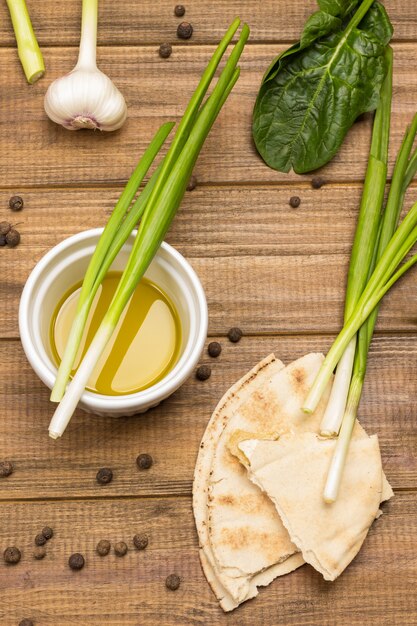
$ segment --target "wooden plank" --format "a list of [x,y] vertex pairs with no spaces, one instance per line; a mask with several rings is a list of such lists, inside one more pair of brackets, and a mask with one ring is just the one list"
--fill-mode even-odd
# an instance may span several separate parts
[[[290,41],[298,38],[303,25],[310,14],[317,9],[317,3],[313,0],[289,3],[284,0],[268,0],[261,2],[246,0],[230,0],[226,3],[216,0],[208,3],[203,0],[193,0],[185,4],[187,14],[182,18],[193,23],[194,31],[190,44],[215,43],[221,38],[229,23],[238,15],[250,24],[253,41],[267,42],[274,41]],[[175,0],[142,0],[140,4],[133,0],[127,0],[117,3],[117,11],[109,0],[101,0],[99,10],[99,24],[98,35],[100,45],[119,45],[158,44],[164,41],[176,42],[176,28],[181,19],[174,17]],[[38,2],[29,0],[28,5],[40,46],[59,45],[78,45],[80,28],[80,0],[74,0],[58,3],[53,0]],[[394,38],[404,40],[416,39],[417,9],[414,3],[407,0],[385,0],[385,5],[395,28]],[[0,6],[0,45],[14,45],[13,33],[4,1]]]
[[[0,499],[92,496],[99,498],[135,495],[170,495],[190,493],[194,466],[199,444],[211,413],[225,391],[260,359],[273,351],[286,363],[308,352],[329,349],[331,337],[306,337],[244,337],[239,344],[232,344],[222,337],[223,352],[217,361],[203,354],[202,362],[210,362],[213,376],[207,381],[201,382],[191,377],[183,387],[159,407],[137,418],[103,418],[77,412],[64,437],[55,442],[48,438],[47,428],[54,406],[49,401],[49,393],[30,368],[18,342],[0,341],[0,396],[3,400],[0,424],[0,459],[8,459],[15,463],[16,469],[13,475],[0,481]],[[378,336],[372,345],[367,379],[361,411],[364,426],[371,432],[379,435],[384,467],[393,487],[412,488],[416,487],[417,471],[416,447],[417,389],[417,344],[415,335],[405,336]],[[100,467],[111,467],[114,471],[114,481],[106,487],[100,487],[94,478]],[[139,472],[135,463],[137,455],[143,452],[150,453],[156,462],[148,472]]]
[[[326,583],[318,573],[307,565],[261,590],[259,596],[230,614],[223,614],[209,588],[200,568],[190,499],[157,499],[135,500],[16,503],[2,505],[1,546],[15,544],[23,548],[23,560],[13,567],[0,564],[1,614],[2,626],[16,626],[23,617],[29,617],[41,625],[82,626],[155,626],[238,625],[283,624],[290,626],[332,626],[336,624],[363,625],[365,616],[368,623],[386,626],[416,624],[417,617],[415,537],[417,530],[417,493],[400,493],[383,507],[385,515],[373,525],[358,556],[335,583]],[[44,561],[35,561],[31,556],[33,537],[46,522],[54,527],[55,535],[47,547],[48,553]],[[96,542],[103,538],[128,541],[130,551],[123,559],[112,554],[101,559],[94,552]],[[81,571],[72,573],[67,564],[68,556],[77,550],[86,556],[86,567]],[[132,537],[137,531],[149,533],[150,544],[142,554],[132,548]],[[181,586],[175,593],[165,588],[165,577],[176,572],[182,579]]]
[[[210,334],[224,334],[231,325],[239,324],[246,333],[283,333],[338,332],[342,319],[345,279],[361,191],[361,187],[326,186],[319,190],[312,190],[310,184],[299,187],[230,188],[203,187],[187,194],[184,204],[167,239],[189,258],[201,277],[208,298],[210,313]],[[8,211],[3,213],[1,219],[18,219],[23,242],[15,249],[2,248],[0,256],[1,279],[0,286],[0,337],[14,338],[18,336],[18,305],[21,291],[33,266],[51,247],[69,235],[91,227],[102,225],[117,196],[116,189],[93,189],[41,190],[24,191],[25,209],[17,216]],[[416,309],[415,273],[413,269],[384,301],[380,316],[380,329],[416,331],[416,319],[412,312]],[[303,199],[297,210],[289,208],[288,198],[295,193]],[[6,206],[12,190],[0,191],[0,204]],[[416,192],[414,187],[409,200]]]
[[[46,48],[45,54],[49,61],[48,77],[32,86],[26,84],[13,49],[4,49],[0,57],[0,115],[7,123],[2,124],[1,135],[0,166],[3,186],[14,187],[21,185],[34,186],[120,183],[126,179],[144,148],[160,124],[181,114],[214,47],[202,46],[194,47],[178,46],[170,60],[161,60],[152,47],[100,48],[99,58],[102,69],[112,77],[125,95],[129,109],[129,119],[120,131],[113,133],[69,132],[46,119],[43,107],[44,94],[49,81],[72,69],[76,59],[76,50],[67,48]],[[300,177],[276,172],[267,167],[256,153],[251,139],[251,121],[253,105],[263,72],[280,48],[275,45],[247,46],[242,62],[242,76],[207,141],[196,167],[197,176],[201,182],[266,182],[310,180],[311,176]],[[395,63],[391,158],[392,163],[406,125],[414,114],[417,97],[417,74],[409,69],[417,65],[417,44],[395,44]],[[370,133],[370,117],[354,126],[340,151],[331,164],[323,169],[323,176],[332,181],[362,180],[366,167]],[[9,95],[13,84],[13,98]]]

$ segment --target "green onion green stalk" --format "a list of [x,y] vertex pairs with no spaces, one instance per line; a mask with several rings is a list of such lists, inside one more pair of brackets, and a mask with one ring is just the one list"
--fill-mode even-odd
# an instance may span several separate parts
[[[380,101],[375,115],[370,152],[360,207],[358,221],[351,255],[346,292],[344,317],[345,323],[349,319],[361,295],[368,280],[379,233],[387,174],[388,151],[392,94],[392,79],[393,57],[392,50],[389,46],[386,51],[387,67],[387,74],[381,92]],[[326,436],[334,436],[338,434],[342,421],[346,405],[352,373],[356,349],[357,339],[354,335],[338,364],[329,400],[321,424],[321,435]]]
[[[334,502],[337,498],[350,443],[357,416],[366,372],[368,353],[378,313],[378,307],[376,307],[358,332],[358,341],[345,411],[323,494],[325,502]],[[387,202],[381,225],[378,243],[375,249],[375,257],[373,265],[381,258],[397,227],[404,200],[405,192],[417,170],[417,159],[410,155],[417,132],[417,115],[415,115],[411,125],[406,132],[395,165]],[[390,283],[394,284],[407,270],[415,264],[417,257],[413,256],[391,278]]]
[[43,58],[35,35],[27,8],[25,0],[6,0],[9,9],[18,48],[18,55],[22,65],[27,80],[31,85],[44,75],[45,69]]
[[168,151],[159,168],[138,198],[135,211],[142,217],[131,253],[111,303],[95,336],[66,391],[66,387],[92,302],[89,291],[97,289],[111,263],[110,258],[115,255],[130,233],[129,208],[136,190],[147,171],[159,146],[164,140],[170,129],[166,126],[160,129],[134,173],[134,181],[130,180],[101,237],[86,274],[87,286],[82,288],[82,298],[74,322],[75,330],[70,332],[75,344],[68,346],[68,358],[64,356],[51,399],[61,400],[50,423],[49,433],[52,438],[60,438],[68,424],[96,364],[108,342],[130,298],[157,251],[179,207],[194,166],[205,140],[223,105],[239,76],[238,62],[249,35],[248,25],[243,25],[241,33],[210,96],[203,101],[217,68],[241,22],[236,17],[212,57],[189,103]]

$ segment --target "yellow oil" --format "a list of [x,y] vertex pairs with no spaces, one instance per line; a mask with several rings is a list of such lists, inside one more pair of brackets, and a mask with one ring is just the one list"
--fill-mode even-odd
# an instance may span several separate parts
[[[115,330],[88,383],[87,390],[106,395],[122,395],[141,391],[160,381],[173,367],[178,359],[181,345],[181,328],[178,314],[173,304],[168,297],[157,285],[146,279],[142,279],[135,291]],[[80,282],[70,290],[58,304],[51,321],[50,335],[52,351],[57,364],[60,363],[75,314],[81,287]],[[93,338],[108,308],[120,278],[120,272],[109,272],[98,290],[91,310],[72,374],[74,374]]]

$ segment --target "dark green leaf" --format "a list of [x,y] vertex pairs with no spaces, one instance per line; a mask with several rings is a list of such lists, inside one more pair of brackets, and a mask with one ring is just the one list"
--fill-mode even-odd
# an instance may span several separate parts
[[385,47],[392,34],[392,28],[384,8],[378,3],[374,3],[358,26],[335,32],[317,40],[307,48],[297,50],[295,46],[275,60],[265,77],[255,105],[253,133],[258,151],[269,166],[286,172],[293,168],[298,174],[311,171],[327,163],[337,152],[348,130],[358,115],[376,108],[382,83],[386,73]]
[[347,15],[355,9],[359,2],[359,0],[318,0],[318,4],[320,8],[320,10],[334,16],[343,17]]
[[324,36],[341,28],[341,21],[340,19],[322,11],[318,11],[310,16],[306,23],[301,37],[299,49],[302,49],[307,47],[319,38]]

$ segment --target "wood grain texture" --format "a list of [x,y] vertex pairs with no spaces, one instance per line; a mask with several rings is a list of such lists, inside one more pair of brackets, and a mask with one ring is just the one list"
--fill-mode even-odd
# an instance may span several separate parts
[[[310,184],[299,187],[203,187],[188,194],[169,234],[167,240],[187,256],[199,274],[208,298],[210,317],[209,334],[225,334],[231,325],[240,325],[246,334],[271,333],[337,332],[341,326],[345,283],[351,244],[361,192],[361,187],[326,186],[319,190],[312,190]],[[17,249],[2,249],[3,273],[0,285],[0,319],[1,337],[18,337],[18,304],[22,288],[35,264],[51,247],[68,236],[85,229],[103,224],[118,194],[115,189],[28,190],[24,193],[25,209],[18,217],[22,241]],[[417,296],[414,269],[393,290],[384,301],[380,315],[379,330],[417,331]],[[297,210],[289,208],[288,198],[297,193],[303,200]],[[11,189],[0,191],[0,203],[6,206]],[[417,189],[412,188],[407,205],[416,195]]]
[[[16,465],[12,476],[0,480],[0,552],[13,543],[23,550],[23,559],[16,567],[7,567],[0,558],[0,625],[15,626],[26,616],[40,626],[361,626],[365,623],[387,626],[417,624],[415,535],[417,531],[417,367],[417,296],[414,273],[401,282],[384,304],[372,348],[360,416],[369,433],[378,433],[385,470],[397,496],[384,507],[385,514],[373,527],[360,554],[340,579],[330,585],[308,566],[262,590],[259,597],[228,616],[221,612],[200,569],[190,496],[197,449],[211,413],[223,392],[261,358],[273,350],[285,363],[310,351],[326,351],[341,323],[347,266],[368,153],[372,115],[367,115],[353,127],[337,157],[320,173],[328,183],[320,190],[311,189],[311,176],[284,175],[268,169],[257,155],[251,139],[251,113],[262,74],[276,54],[297,39],[303,23],[316,5],[315,1],[194,0],[186,4],[186,17],[195,27],[191,41],[181,42],[175,37],[179,19],[172,16],[176,0],[100,2],[98,62],[125,94],[129,109],[128,123],[118,133],[70,133],[46,120],[42,101],[49,82],[73,68],[77,55],[81,0],[26,0],[48,67],[45,78],[32,86],[27,85],[18,59],[5,1],[0,4],[0,220],[18,220],[23,242],[15,249],[0,249],[0,460],[9,459]],[[71,234],[102,225],[141,153],[162,121],[179,118],[218,40],[236,13],[251,24],[251,38],[243,56],[241,78],[206,143],[195,169],[199,184],[185,199],[167,239],[188,257],[202,279],[209,302],[211,336],[222,342],[223,352],[216,361],[203,354],[201,361],[212,365],[212,378],[202,383],[191,377],[180,390],[156,409],[135,418],[101,418],[78,411],[64,438],[55,443],[46,436],[53,408],[46,389],[29,366],[19,341],[17,318],[20,293],[31,269],[48,249]],[[406,0],[385,1],[395,27],[395,68],[390,169],[404,129],[417,108],[417,3]],[[125,558],[95,556],[94,547],[101,538],[127,541],[130,550]],[[33,538],[46,523],[56,531],[44,562],[32,559]],[[87,566],[80,572],[71,572],[66,561],[75,550],[86,554]],[[148,532],[151,544],[143,554],[133,550],[132,537],[137,532]],[[8,212],[8,198],[17,192],[24,197],[25,209],[18,215]],[[141,451],[152,454],[155,463],[149,471],[139,471],[134,460]],[[238,345],[231,344],[224,336],[231,325],[240,325],[246,335]],[[99,467],[113,468],[113,483],[100,487],[94,479]],[[172,572],[180,575],[183,583],[175,594],[165,589],[165,577]],[[173,43],[172,57],[160,60],[157,48],[163,40]],[[295,211],[287,204],[291,195],[301,196],[301,206]],[[417,198],[415,185],[406,200],[408,205]]]
[[[0,153],[0,168],[3,186],[94,185],[119,183],[126,180],[141,154],[160,124],[181,115],[213,50],[212,46],[178,46],[170,59],[161,59],[153,47],[101,48],[98,53],[101,68],[111,76],[126,97],[129,111],[128,120],[121,130],[113,133],[70,132],[48,120],[43,109],[44,93],[50,81],[72,69],[76,59],[76,50],[67,48],[46,48],[45,55],[49,60],[49,74],[34,85],[27,85],[13,49],[5,49],[0,56],[0,93],[8,94],[9,86],[13,84],[13,97],[3,97],[0,102],[0,115],[2,120],[16,120],[16,124],[3,124],[1,133],[3,149]],[[252,110],[263,73],[282,46],[270,45],[247,46],[242,58],[241,77],[206,142],[195,169],[200,182],[269,182],[310,180],[311,176],[286,175],[269,169],[257,154],[252,142],[251,131]],[[403,134],[415,111],[417,99],[417,74],[409,69],[417,66],[417,43],[403,43],[395,45],[394,95],[392,125],[391,166]],[[368,158],[371,120],[369,116],[353,126],[338,154],[328,166],[322,168],[322,173],[328,180],[339,181],[363,180]]]
[[[164,41],[177,42],[176,31],[177,25],[184,19],[193,23],[194,32],[189,44],[217,43],[224,33],[226,27],[238,15],[251,26],[251,41],[261,42],[280,41],[288,42],[298,38],[304,22],[317,7],[315,0],[306,0],[302,2],[288,2],[284,0],[267,0],[255,2],[248,0],[215,0],[208,2],[201,0],[192,0],[186,3],[186,13],[183,19],[174,16],[175,0],[140,0],[126,0],[117,3],[117,11],[111,0],[100,0],[98,37],[99,45],[158,45]],[[81,0],[66,2],[28,0],[28,6],[40,46],[56,46],[69,45],[78,46],[80,34]],[[414,2],[407,0],[386,0],[384,3],[395,26],[394,39],[408,40],[415,38],[417,23],[417,8]],[[14,45],[14,37],[4,1],[0,6],[0,45]]]
[[[244,337],[238,345],[220,338],[224,350],[218,359],[211,359],[204,353],[201,361],[212,365],[212,375],[208,381],[200,382],[192,376],[180,390],[158,407],[141,416],[130,418],[100,418],[78,411],[63,438],[55,442],[47,437],[47,428],[53,410],[48,391],[30,368],[18,342],[0,341],[0,397],[4,398],[0,426],[0,459],[9,459],[16,464],[15,474],[0,481],[0,499],[60,497],[90,497],[101,498],[134,495],[160,495],[189,494],[198,447],[210,415],[223,393],[259,360],[272,351],[286,363],[308,352],[328,350],[331,336],[298,337]],[[394,487],[415,487],[417,479],[417,460],[415,456],[417,433],[415,426],[417,375],[417,343],[415,335],[378,336],[372,346],[364,395],[360,413],[367,431],[379,435],[385,470]],[[112,484],[101,488],[94,478],[100,467],[112,467],[115,475]],[[142,452],[151,453],[155,462],[151,470],[139,472],[135,463],[137,455]]]
[[[253,626],[270,625],[303,626],[307,624],[363,626],[365,614],[369,623],[385,626],[415,624],[417,619],[415,537],[417,530],[417,493],[398,493],[392,501],[383,506],[384,514],[372,527],[360,553],[335,583],[325,582],[318,572],[306,565],[295,572],[275,581],[256,598],[229,615],[223,614],[203,577],[198,558],[197,541],[189,498],[110,501],[102,502],[85,501],[2,504],[1,546],[12,543],[21,546],[24,558],[18,565],[10,567],[0,564],[0,584],[2,599],[0,614],[2,626],[16,626],[22,617],[30,617],[43,626],[120,626],[197,626]],[[48,554],[43,561],[34,561],[31,555],[33,536],[46,523],[53,525],[55,536],[47,545]],[[127,541],[130,549],[124,559],[111,555],[100,558],[94,552],[96,542],[103,538]],[[67,564],[68,555],[78,550],[86,556],[86,567],[81,571],[72,573]],[[148,533],[150,541],[147,551],[140,553],[132,548],[132,535],[139,531]],[[182,580],[179,590],[174,592],[165,589],[165,577],[176,572]]]

